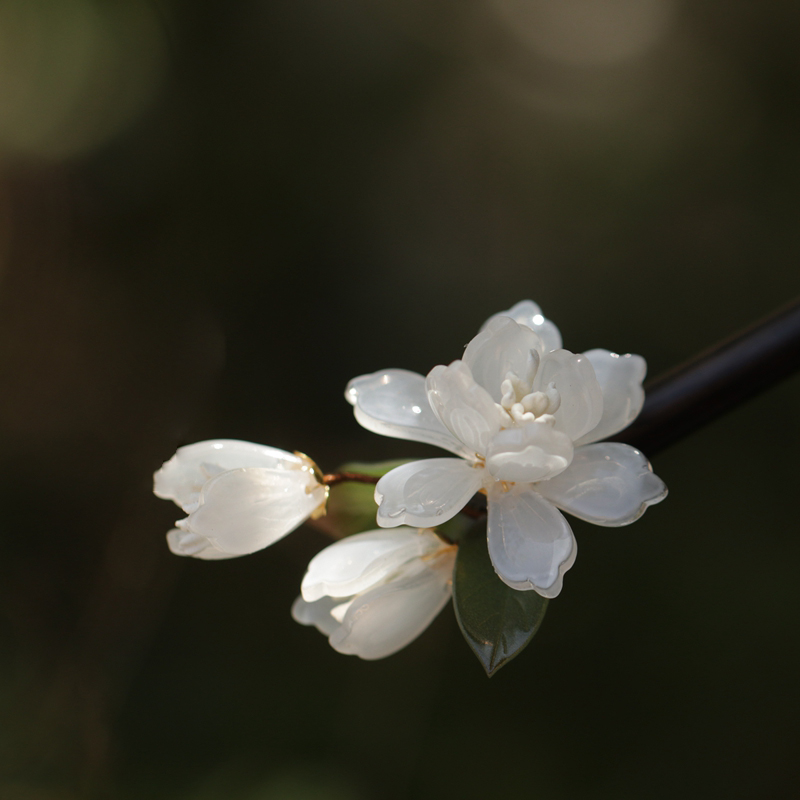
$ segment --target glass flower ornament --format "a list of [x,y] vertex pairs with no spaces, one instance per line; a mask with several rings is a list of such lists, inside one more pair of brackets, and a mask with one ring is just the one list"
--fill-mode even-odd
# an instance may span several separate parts
[[391,531],[374,530],[350,536],[327,547],[312,559],[301,585],[301,595],[292,606],[292,617],[301,624],[314,626],[328,637],[332,647],[340,653],[356,655],[365,660],[376,660],[393,654],[418,637],[440,612],[452,595],[452,579],[456,547],[447,544],[431,531],[399,528]]
[[210,560],[230,558],[251,553],[273,544],[309,518],[324,512],[328,492],[314,463],[304,455],[247,442],[231,440],[210,440],[182,447],[154,474],[154,493],[160,498],[173,500],[189,516],[176,522],[176,527],[167,534],[169,549],[176,554]]
[[490,318],[465,350],[462,359],[434,368],[427,377],[400,369],[385,370],[351,380],[345,392],[360,424],[375,433],[433,444],[452,452],[457,458],[435,458],[405,464],[384,475],[376,485],[377,521],[382,528],[406,525],[431,528],[453,518],[477,491],[486,492],[488,504],[487,536],[489,553],[495,570],[504,583],[517,590],[534,590],[548,599],[559,595],[564,574],[575,561],[577,542],[562,511],[601,526],[623,526],[635,521],[649,505],[660,502],[668,492],[641,452],[628,445],[599,441],[627,427],[641,410],[646,363],[639,355],[617,355],[601,348],[577,355],[561,348],[561,334],[532,301],[524,301]]

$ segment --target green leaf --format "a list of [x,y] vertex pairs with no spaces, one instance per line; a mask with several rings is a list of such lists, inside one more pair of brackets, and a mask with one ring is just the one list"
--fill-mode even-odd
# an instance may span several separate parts
[[458,514],[446,522],[435,527],[435,531],[446,541],[454,543],[459,543],[471,530],[476,521],[462,514]]
[[456,615],[461,630],[489,677],[522,651],[530,642],[541,625],[549,601],[534,591],[517,591],[504,584],[495,572],[490,560],[487,547],[485,523],[478,523],[462,540],[459,547],[454,576],[453,596]]
[[[348,481],[331,487],[330,494],[327,505],[327,514],[314,523],[329,533],[340,538],[364,531],[378,528],[376,521],[377,506],[374,500],[375,485]],[[339,467],[336,472],[354,472],[378,478],[397,467],[414,459],[405,459],[373,463],[346,463]]]

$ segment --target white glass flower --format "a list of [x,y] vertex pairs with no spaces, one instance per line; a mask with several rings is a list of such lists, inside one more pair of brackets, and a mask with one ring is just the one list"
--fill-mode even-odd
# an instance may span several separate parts
[[301,624],[314,626],[328,637],[333,648],[341,653],[356,655],[366,660],[376,660],[391,655],[407,645],[424,631],[451,597],[455,547],[444,542],[431,531],[417,531],[404,528],[390,531],[375,530],[350,536],[327,547],[312,559],[302,583],[301,594],[293,604],[292,617]]
[[172,553],[204,559],[223,559],[252,553],[274,543],[312,516],[324,510],[328,489],[321,484],[319,473],[312,461],[305,456],[247,442],[231,440],[211,440],[182,447],[154,474],[154,492],[158,497],[172,500],[188,514],[166,536]]
[[477,490],[486,492],[488,500],[488,548],[495,570],[505,583],[518,590],[534,590],[546,597],[555,597],[561,591],[563,575],[574,562],[577,546],[569,524],[558,509],[598,525],[619,526],[634,522],[649,505],[662,501],[668,491],[639,450],[621,443],[596,443],[628,426],[642,409],[645,360],[635,354],[622,356],[600,349],[577,355],[561,348],[561,335],[534,302],[525,301],[491,318],[467,346],[462,359],[447,366],[436,366],[426,377],[403,370],[391,369],[353,379],[345,391],[361,426],[383,435],[435,444],[459,456],[411,462],[389,472],[376,484],[377,520],[382,528],[405,524],[432,528],[455,516]]

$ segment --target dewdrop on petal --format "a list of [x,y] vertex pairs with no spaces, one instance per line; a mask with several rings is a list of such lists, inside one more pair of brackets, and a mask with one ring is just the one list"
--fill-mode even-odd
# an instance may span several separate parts
[[314,462],[306,456],[252,443],[233,440],[210,440],[182,447],[154,474],[154,493],[160,498],[172,500],[189,516],[176,522],[176,527],[167,534],[169,549],[176,554],[210,560],[229,558],[249,554],[273,544],[310,518],[324,514],[328,491]]

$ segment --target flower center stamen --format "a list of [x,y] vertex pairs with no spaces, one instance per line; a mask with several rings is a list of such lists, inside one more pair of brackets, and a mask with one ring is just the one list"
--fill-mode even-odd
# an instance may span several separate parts
[[533,375],[527,380],[522,380],[516,373],[509,371],[501,384],[502,397],[500,403],[496,405],[500,412],[505,424],[509,425],[530,423],[547,415],[552,415],[558,410],[561,401],[560,395],[553,382],[549,383],[544,391],[532,391]]

